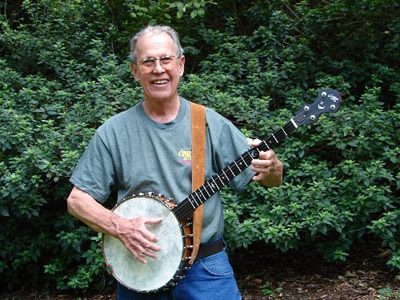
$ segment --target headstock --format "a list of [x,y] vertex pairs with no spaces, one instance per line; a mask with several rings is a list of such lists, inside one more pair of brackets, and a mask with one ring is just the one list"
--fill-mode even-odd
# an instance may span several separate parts
[[340,107],[341,97],[340,93],[334,90],[323,90],[318,93],[316,101],[312,104],[305,104],[296,114],[292,119],[296,123],[297,127],[313,123],[317,121],[321,114],[326,113],[334,113],[338,111]]

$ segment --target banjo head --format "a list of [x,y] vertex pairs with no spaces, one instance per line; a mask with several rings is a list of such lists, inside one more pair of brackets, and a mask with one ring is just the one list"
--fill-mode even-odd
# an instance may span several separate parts
[[183,260],[185,245],[184,232],[181,225],[166,203],[152,193],[148,194],[144,194],[134,195],[125,199],[113,209],[114,213],[124,218],[129,219],[135,218],[141,216],[158,217],[162,218],[162,222],[152,225],[147,225],[148,229],[159,238],[157,244],[161,249],[157,254],[157,258],[146,257],[147,264],[140,263],[125,247],[120,240],[109,235],[103,233],[103,253],[107,266],[108,271],[115,277],[117,281],[129,289],[141,292],[154,292],[167,287],[172,283],[177,273],[180,272],[183,266]]

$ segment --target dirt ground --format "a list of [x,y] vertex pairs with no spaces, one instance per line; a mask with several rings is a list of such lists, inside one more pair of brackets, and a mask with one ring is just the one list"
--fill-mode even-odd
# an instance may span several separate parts
[[244,300],[273,299],[288,299],[293,300],[302,299],[335,300],[362,299],[366,300],[375,299],[400,299],[400,279],[396,273],[390,271],[386,265],[388,259],[386,250],[380,247],[378,242],[372,241],[355,245],[347,261],[342,263],[327,263],[318,252],[313,249],[303,249],[299,251],[290,251],[284,254],[271,248],[260,245],[254,245],[243,254],[239,253],[231,256],[231,262],[237,275],[237,280]]
[[[355,245],[346,263],[327,263],[314,249],[305,249],[283,253],[261,244],[253,245],[248,249],[239,251],[229,256],[234,269],[243,300],[276,299],[305,300],[336,300],[341,299],[345,300],[400,299],[400,278],[396,277],[397,273],[390,272],[386,265],[387,258],[385,249],[381,248],[377,242],[372,241]],[[69,295],[43,295],[34,291],[26,291],[5,295],[0,295],[0,299],[46,299],[68,300],[77,299],[95,300],[116,299],[114,294],[107,294],[76,297]]]

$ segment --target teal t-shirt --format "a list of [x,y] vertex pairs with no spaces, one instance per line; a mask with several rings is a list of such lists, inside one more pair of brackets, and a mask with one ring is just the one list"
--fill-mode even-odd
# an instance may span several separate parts
[[[108,198],[114,186],[118,192],[118,202],[129,195],[141,192],[152,192],[164,194],[166,198],[173,198],[175,203],[182,201],[191,193],[191,128],[190,103],[181,97],[181,103],[177,117],[169,123],[158,123],[149,118],[144,111],[141,103],[111,118],[97,129],[91,141],[72,174],[70,181],[73,185],[89,194],[99,202],[104,203]],[[206,113],[207,126],[206,133],[206,161],[205,180],[216,174],[249,148],[246,141],[246,137],[229,121],[214,111],[207,108]],[[201,243],[205,243],[221,237],[224,229],[223,225],[224,221],[220,193],[216,193],[204,203],[203,229]],[[254,174],[248,167],[228,185],[236,191],[240,191],[246,187]]]

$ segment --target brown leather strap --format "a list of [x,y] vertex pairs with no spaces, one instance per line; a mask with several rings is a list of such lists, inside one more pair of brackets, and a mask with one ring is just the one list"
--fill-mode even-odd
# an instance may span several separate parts
[[[194,191],[204,184],[205,169],[206,129],[205,107],[201,105],[191,102],[191,113],[192,153],[192,191]],[[203,217],[203,203],[194,211],[193,218],[193,250],[191,257],[190,264],[193,264],[199,250],[201,236]]]

